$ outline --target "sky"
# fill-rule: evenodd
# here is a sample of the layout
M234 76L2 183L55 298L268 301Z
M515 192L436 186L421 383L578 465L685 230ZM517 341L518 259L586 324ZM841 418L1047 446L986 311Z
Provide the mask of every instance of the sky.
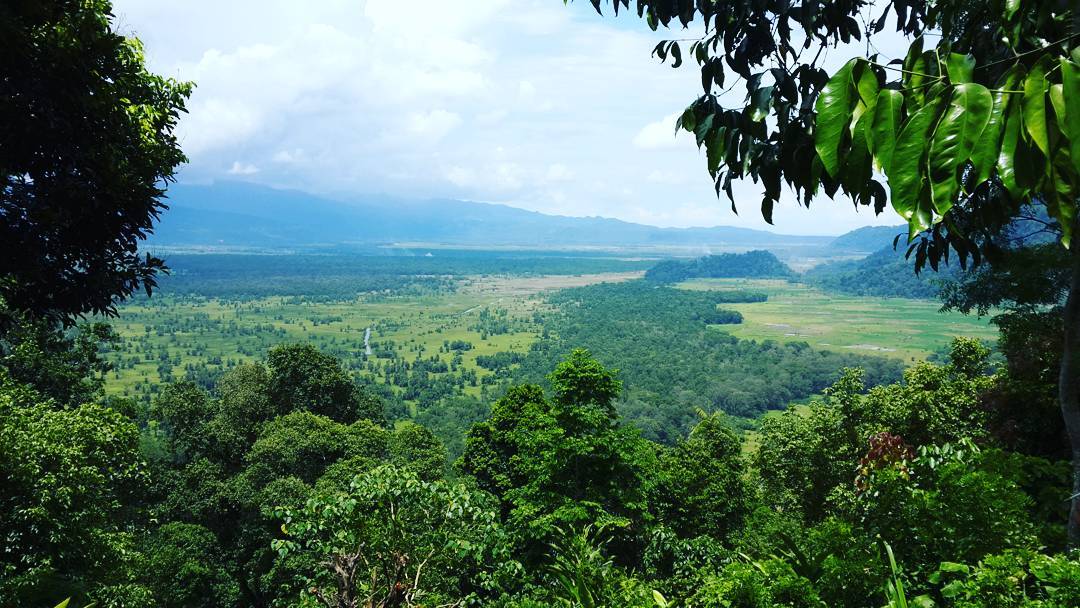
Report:
M792 234L839 234L861 226L903 223L891 210L879 216L842 198L817 201L808 212L790 197L776 210L772 228L759 216L760 187L748 181L735 186L739 215L715 196L703 156L690 136L675 134L675 118L700 92L700 80L693 62L676 71L649 56L662 38L689 37L685 31L652 33L636 16L600 18L586 0L565 5L559 0L207 0L113 0L119 30L142 39L152 71L197 84L179 128L180 142L190 161L179 173L179 182L245 181L339 198L376 195L412 198L448 198L499 203L551 214L608 217L666 227L733 225Z

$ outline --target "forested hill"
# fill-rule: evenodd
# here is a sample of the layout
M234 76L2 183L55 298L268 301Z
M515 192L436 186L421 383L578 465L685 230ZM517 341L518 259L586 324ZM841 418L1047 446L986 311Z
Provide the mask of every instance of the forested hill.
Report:
M832 253L850 252L855 253L867 253L876 252L886 246L891 246L896 236L907 233L907 226L866 226L841 235L829 243L828 248Z
M831 262L812 268L803 275L805 282L826 290L855 295L915 298L936 298L942 281L954 279L960 270L955 266L942 266L938 273L927 267L919 276L914 273L912 262L905 258L904 250L894 250L890 245L863 259Z
M713 255L687 261L671 260L663 261L646 272L646 280L657 283L673 283L693 278L792 278L796 276L792 270L769 251L757 250L739 254L727 254Z
M780 235L764 231L724 226L681 229L656 227L597 217L582 218L547 215L502 205L452 200L408 200L374 196L338 202L297 191L279 190L242 183L221 183L208 186L175 185L169 189L169 207L149 243L157 245L204 245L259 248L422 242L461 245L504 246L573 246L650 247L654 246L766 248L817 248L827 245L832 237Z

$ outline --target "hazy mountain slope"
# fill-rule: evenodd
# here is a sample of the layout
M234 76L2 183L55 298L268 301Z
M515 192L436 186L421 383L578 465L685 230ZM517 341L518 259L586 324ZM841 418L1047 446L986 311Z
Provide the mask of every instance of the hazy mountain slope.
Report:
M500 205L449 200L407 200L369 198L338 202L295 191L278 190L241 183L226 183L209 186L173 186L169 191L169 209L150 243L158 245L219 245L261 247L408 242L430 242L465 245L557 246L561 245L646 246L814 247L827 245L831 238L778 235L764 231L730 227L666 229L603 218L577 218L547 215Z
M958 266L942 266L939 273L927 267L918 276L914 273L912 260L905 259L905 248L901 245L900 250L893 250L891 241L889 245L862 259L831 262L814 267L803 275L806 282L827 290L856 295L917 298L935 298L939 294L939 282L952 279L960 271Z
M876 252L887 246L891 248L894 238L899 234L906 234L907 226L868 226L857 229L837 237L829 243L828 248L836 252L863 252L867 253Z

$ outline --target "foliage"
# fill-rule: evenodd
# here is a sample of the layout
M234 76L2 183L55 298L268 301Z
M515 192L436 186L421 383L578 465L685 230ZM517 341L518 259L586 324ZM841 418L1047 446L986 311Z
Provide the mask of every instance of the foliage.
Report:
M689 434L688 438L661 452L657 467L656 496L653 500L660 514L658 518L682 538L707 537L723 541L742 527L743 519L750 507L752 492L745 479L746 471L741 452L741 441L726 423L722 414L702 415L702 419Z
M1070 279L1067 253L1054 243L1013 248L1006 256L989 266L984 265L968 274L962 275L958 281L947 283L942 293L943 309L985 315L998 308L1014 311L1030 311L1034 309L1047 307L1054 308L1064 304ZM1055 349L1047 349L1047 354L1052 353Z
M595 530L590 524L579 531L557 531L557 538L551 543L552 557L545 571L553 579L554 588L551 594L558 605L570 608L601 608L609 606L624 606L628 608L651 608L655 605L652 593L621 573L606 552L610 538L604 539L605 531L602 527Z
M806 411L792 410L762 423L760 445L756 458L756 466L766 487L779 504L794 505L812 521L820 519L828 511L828 499L836 488L854 484L856 471L850 463L857 462L866 452L872 438L889 432L912 446L932 445L982 435L986 424L985 413L979 401L980 394L993 386L993 380L980 374L989 351L972 340L957 340L953 347L950 361L947 365L919 364L904 372L904 382L876 387L865 394L860 372L850 370L828 391L824 401L812 403Z
M431 436L403 429L392 433L357 415L357 411L381 411L381 402L355 385L342 370L338 361L309 347L285 347L272 351L268 365L254 364L239 366L222 376L215 398L190 382L167 386L154 402L155 431L164 435L168 459L158 463L155 489L159 499L154 508L163 520L198 524L211 532L224 557L219 563L239 591L241 604L267 605L276 598L294 591L296 575L309 566L298 558L275 563L269 545L277 534L269 508L302 506L314 493L342 491L356 474L372 469L394 457L417 458L407 465L428 472L440 462L441 447ZM317 412L335 413L354 422L346 424Z
M119 337L108 324L100 323L84 324L76 330L61 332L49 321L24 319L0 332L0 364L15 381L33 386L38 392L62 406L76 406L101 396L104 383L100 375L110 370L111 366L99 353L103 346L117 344ZM0 316L6 314L0 309Z
M6 143L0 151L0 297L11 310L68 322L86 312L115 313L114 301L128 296L141 287L150 292L163 265L162 260L137 252L138 244L150 231L163 208L164 185L172 180L176 167L186 160L173 133L193 85L154 75L147 70L141 43L115 33L110 1L51 0L39 2L5 2L0 11L0 56L7 58L0 66L0 140Z
M389 438L388 449L390 461L400 468L411 470L423 481L435 481L445 476L447 464L447 450L430 429L412 422L404 422L396 427Z
M48 601L91 590L94 586L121 577L122 564L133 543L129 528L147 474L139 453L138 428L128 417L102 406L89 404L62 409L29 388L14 383L0 369L0 495L0 526L6 535L0 559L0 596L22 603L41 605Z
M895 539L897 557L919 579L928 574L919 568L947 561L973 562L988 554L1012 548L1034 548L1037 543L1028 513L1030 499L1014 482L980 466L977 449L971 443L959 445L923 446L915 457L877 465L858 496L858 508L863 524L873 537Z
M704 149L717 192L726 191L734 206L732 180L749 177L763 184L762 214L769 223L785 182L807 207L820 191L833 198L839 191L859 205L872 205L879 214L889 205L907 222L915 269L939 269L954 253L962 269L985 258L994 263L1011 257L1012 227L1037 203L1045 205L1047 230L1068 249L1077 223L1080 180L1080 50L1075 1L993 0L987 2L890 0L872 26L869 11L879 8L868 0L846 0L827 5L762 2L738 4L689 0L638 0L637 13L653 28L699 21L705 32L688 49L700 68L703 96L688 106L675 126L691 133ZM1059 400L1073 454L1080 454L1080 283L1080 253L1072 248ZM904 59L882 64L872 39L883 31L892 17L909 44ZM865 37L865 54L853 57L831 76L819 66L829 46ZM747 94L743 106L727 109L722 104L727 68L745 80ZM1071 545L1080 547L1080 458L1076 457L1069 535ZM679 67L684 61L679 41L661 41L653 53ZM616 11L629 8L631 0L611 0ZM591 3L601 13L602 0ZM886 177L889 193L878 178Z
M932 583L941 585L936 594L942 607L987 608L994 606L1039 607L1056 608L1076 605L1080 600L1080 562L1065 556L1051 556L1021 550L986 556L973 566L945 561L931 576Z
M310 554L319 564L319 571L306 583L304 593L328 608L355 606L386 608L446 603L448 599L479 594L494 581L498 570L512 569L513 564L503 563L497 538L500 534L495 511L488 497L458 484L423 481L412 473L386 465L354 478L346 493L312 498L300 509L285 509L276 514L285 521L282 530L289 536L273 544L282 557L299 552Z
M705 582L689 601L688 605L704 608L771 608L775 606L788 606L794 608L824 608L825 604L819 598L810 581L796 574L788 564L778 559L770 559L762 562L733 561Z
M270 400L280 412L303 410L325 415L340 422L350 423L360 419L365 419L380 423L384 420L381 401L362 391L345 372L336 358L320 352L311 344L292 344L276 347L267 354L267 365L271 374L269 390Z
M557 387L553 401L548 400L539 386L529 385L515 387L493 405L490 417L469 430L459 468L476 478L478 485L499 498L505 520L522 538L527 555L534 556L557 530L613 519L640 526L647 516L644 472L652 454L636 431L616 426L616 414L611 405L619 386L611 371L604 369L586 351L577 351L552 373L551 383Z
M1001 0L975 5L964 0L933 3L891 0L876 19L866 13L875 6L864 0L845 1L819 11L788 3L733 5L713 2L640 0L636 12L653 27L702 23L705 31L686 53L700 67L703 95L688 107L676 125L695 135L699 147L704 147L717 192L726 191L734 204L731 181L750 176L763 185L762 214L768 222L785 182L807 205L820 190L833 197L838 191L880 213L888 202L909 224L911 238L927 233L917 245L916 267L928 263L936 269L952 247L965 259L993 246L993 239L1031 199L1044 199L1068 242L1075 213L1077 170L1074 160L1080 129L1069 110L1080 86L1073 17L1067 1L1031 2ZM893 15L897 30L913 41L899 66L880 63L871 40L883 31ZM830 77L820 66L826 47L866 38L866 57L855 56ZM728 70L744 80L747 94L742 107L724 108L716 91L724 88ZM684 62L680 41L662 41L653 53L676 68ZM925 31L941 34L935 48L926 48ZM875 178L875 168L887 176L890 196ZM630 0L611 0L615 9L629 9ZM591 1L600 13L602 0Z
M146 538L143 545L144 562L140 568L152 597L156 598L155 604L167 608L226 608L239 605L240 593L236 582L219 562L206 558L220 554L221 548L212 532L201 525L173 522L164 525Z

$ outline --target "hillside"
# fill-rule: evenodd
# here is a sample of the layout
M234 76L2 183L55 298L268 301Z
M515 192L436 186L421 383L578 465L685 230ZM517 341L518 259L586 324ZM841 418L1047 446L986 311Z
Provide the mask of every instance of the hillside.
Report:
M828 249L835 253L843 252L862 253L876 252L887 246L891 247L893 241L898 234L905 234L908 229L904 226L867 226L846 233L836 238L828 244Z
M904 250L894 250L891 244L862 259L829 262L808 270L803 276L805 282L826 290L854 295L913 298L937 298L940 282L954 278L959 271L958 267L942 266L939 273L927 268L919 275L914 274L912 262L904 257Z
M673 283L693 278L793 278L796 274L770 251L757 250L741 254L724 254L708 256L689 261L669 260L663 261L647 271L645 279L657 283Z
M238 183L220 183L209 186L176 185L169 189L169 208L149 243L160 246L193 245L243 247L287 247L378 244L420 242L472 246L576 246L647 247L658 246L756 248L822 247L830 241L830 237L780 235L758 230L732 227L691 228L685 229L662 228L597 217L584 218L547 215L502 205L451 200L411 200L373 197L336 201L299 192Z

